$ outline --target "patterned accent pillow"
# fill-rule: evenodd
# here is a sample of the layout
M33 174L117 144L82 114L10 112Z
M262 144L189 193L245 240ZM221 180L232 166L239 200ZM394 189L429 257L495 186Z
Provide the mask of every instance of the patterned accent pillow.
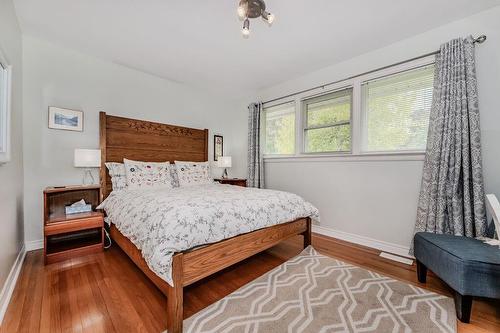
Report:
M209 162L193 162L179 161L175 161L175 164L179 181L179 185L180 187L196 185L213 183L213 179L210 178L210 167Z
M172 188L172 183L171 179L170 166L170 162L146 162L124 159L125 171L126 171L127 185L130 188Z
M105 163L105 164L108 170L109 174L111 178L112 186L112 190L115 191L119 191L125 189L127 186L127 181L126 176L125 167L123 163L109 162Z

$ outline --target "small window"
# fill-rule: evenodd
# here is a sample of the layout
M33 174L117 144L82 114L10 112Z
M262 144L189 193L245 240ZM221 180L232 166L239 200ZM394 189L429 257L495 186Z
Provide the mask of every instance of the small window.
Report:
M10 159L9 127L10 105L10 69L2 59L0 51L0 163L8 162Z
M264 108L265 146L264 153L270 155L287 155L295 153L295 103L292 102Z
M378 79L367 81L362 84L363 152L389 152L424 151L426 147L427 134L429 121L429 116L432 103L433 89L434 65L430 65Z
M303 102L304 116L304 151L307 153L330 152L349 152L351 149L351 122L352 100L352 88L350 88L306 100Z

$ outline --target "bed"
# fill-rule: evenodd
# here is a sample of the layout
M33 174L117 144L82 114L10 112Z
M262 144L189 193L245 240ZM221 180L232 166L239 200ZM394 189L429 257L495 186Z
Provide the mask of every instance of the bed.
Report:
M169 333L182 333L183 313L183 288L223 269L271 247L284 240L297 235L304 235L304 248L311 244L311 218L307 215L286 222L261 228L212 243L183 250L172 254L171 259L170 284L152 270L144 258L141 250L112 223L110 227L111 238L167 297L167 322ZM175 160L201 162L208 161L208 130L183 127L108 115L101 111L100 116L100 138L101 160L100 178L101 186L101 201L107 198L112 192L111 180L104 162L121 162L125 159L162 162ZM223 191L237 191L230 185L217 185L229 187Z

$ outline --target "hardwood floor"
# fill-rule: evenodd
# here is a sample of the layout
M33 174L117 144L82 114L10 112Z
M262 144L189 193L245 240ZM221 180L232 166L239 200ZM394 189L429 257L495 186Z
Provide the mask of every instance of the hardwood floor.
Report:
M2 332L162 332L166 327L166 299L118 247L113 246L110 250L67 261L43 266L43 251L35 251L27 254L22 271L2 325ZM300 236L294 238L199 282L187 288L185 295L185 316L188 317L280 264L300 252L302 241ZM417 282L415 268L378 257L379 251L314 234L313 244L320 252L374 271L427 288L439 293L450 295L450 289L436 277L430 274L427 284L423 285ZM491 300L474 300L470 324L458 324L458 332L500 332L500 302Z

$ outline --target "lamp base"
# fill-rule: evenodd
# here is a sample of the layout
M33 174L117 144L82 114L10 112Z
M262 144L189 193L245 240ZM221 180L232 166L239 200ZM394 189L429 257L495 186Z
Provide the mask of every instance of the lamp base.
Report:
M225 167L221 178L223 179L227 179L228 177L227 167L226 169Z
M95 184L95 180L92 174L91 169L85 169L82 181L83 185L93 185Z

